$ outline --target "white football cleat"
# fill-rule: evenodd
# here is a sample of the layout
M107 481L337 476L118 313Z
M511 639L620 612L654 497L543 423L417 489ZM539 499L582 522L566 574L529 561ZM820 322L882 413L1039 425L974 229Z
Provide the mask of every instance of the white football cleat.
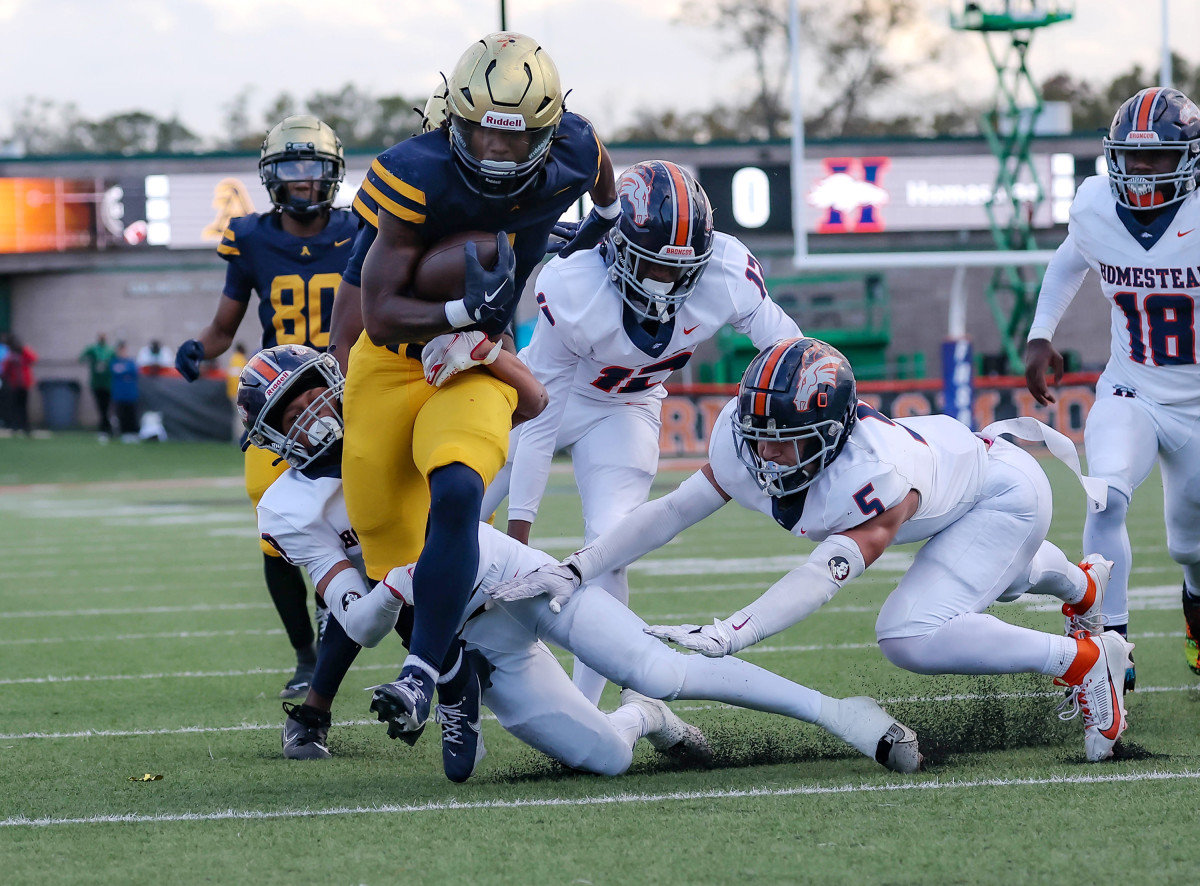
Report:
M1087 589L1083 600L1074 604L1064 603L1061 609L1066 619L1066 631L1068 635L1075 635L1081 630L1092 636L1098 635L1102 630L1106 619L1101 613L1104 597L1114 563L1099 554L1090 554L1078 564L1087 577Z
M1082 711L1085 730L1085 751L1088 762L1098 762L1112 757L1114 745L1128 726L1122 691L1126 669L1130 664L1129 653L1134 647L1116 631L1108 631L1092 637L1081 634L1077 639L1084 643L1091 642L1098 648L1098 657L1079 684L1073 687L1073 697L1069 695L1064 704L1070 706L1059 718L1070 719Z
M896 720L884 711L873 698L863 696L843 699L823 697L817 724L853 746L862 753L890 770L903 773L914 773L920 769L923 761L915 731Z
M663 701L651 698L627 688L622 690L620 697L622 705L634 705L641 710L647 725L647 731L644 736L657 751L678 760L701 765L711 765L713 758L713 752L701 730L678 717Z

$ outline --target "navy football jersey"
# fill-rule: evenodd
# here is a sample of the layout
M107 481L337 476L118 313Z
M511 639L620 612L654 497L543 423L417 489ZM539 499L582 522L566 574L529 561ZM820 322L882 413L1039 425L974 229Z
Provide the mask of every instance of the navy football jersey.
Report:
M223 295L247 303L254 292L259 298L258 314L263 328L261 348L283 344L305 344L324 352L329 342L329 328L334 297L352 250L359 222L349 210L333 210L325 230L312 237L298 237L283 231L276 213L254 214L232 219L217 248L218 254L229 263Z
M380 154L373 162L353 202L353 209L370 227L378 228L378 213L382 210L418 228L427 246L459 231L477 230L509 233L516 260L516 284L519 290L543 258L550 231L562 214L596 183L600 167L601 145L588 120L569 112L563 116L547 160L535 184L514 198L487 198L475 193L465 183L444 129L408 139Z

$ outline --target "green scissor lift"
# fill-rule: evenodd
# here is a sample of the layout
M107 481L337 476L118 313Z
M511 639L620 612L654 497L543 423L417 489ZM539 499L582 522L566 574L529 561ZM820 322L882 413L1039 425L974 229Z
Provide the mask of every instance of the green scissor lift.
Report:
M994 194L986 207L997 250L1037 250L1032 226L1033 211L1046 195L1033 165L1030 149L1036 121L1043 107L1042 96L1026 65L1026 56L1034 31L1073 19L1073 3L1044 0L983 0L965 3L962 14L950 17L954 29L982 33L997 79L994 108L981 116L981 128L998 163ZM1035 266L1005 266L994 269L986 294L1011 367L1022 366L1021 354L1032 320L1043 271ZM1018 200L1015 185L1019 182L1031 182L1037 192L1034 201Z

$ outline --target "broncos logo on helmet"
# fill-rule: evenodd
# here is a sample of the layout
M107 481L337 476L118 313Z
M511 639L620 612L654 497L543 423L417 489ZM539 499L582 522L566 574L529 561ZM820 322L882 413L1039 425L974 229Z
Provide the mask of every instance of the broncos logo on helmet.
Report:
M664 323L674 316L698 283L712 255L714 238L711 206L705 192L692 175L673 162L653 160L636 164L623 174L616 184L622 211L609 237L613 249L609 275L625 303L640 320Z
M1142 90L1122 104L1114 117L1109 134L1103 143L1110 184L1117 203L1130 209L1140 210L1164 207L1181 201L1195 190L1200 173L1200 108L1178 89L1153 87ZM1161 163L1163 169L1151 171L1156 163Z
M810 348L805 354L805 358L799 377L797 393L794 402L799 411L806 412L813 408L823 407L827 405L828 396L827 391L820 390L821 386L836 385L838 371L844 359L840 354L825 352L819 353L819 348Z
M858 401L853 371L843 355L829 344L809 337L784 340L760 352L751 362L740 382L732 427L737 455L761 489L772 497L783 497L805 490L840 453L856 421ZM791 444L790 464L766 459L759 454L760 444L766 441Z
M622 176L618 184L618 195L622 200L622 211L626 205L630 208L633 223L640 227L645 226L649 218L649 206L650 184L639 172Z

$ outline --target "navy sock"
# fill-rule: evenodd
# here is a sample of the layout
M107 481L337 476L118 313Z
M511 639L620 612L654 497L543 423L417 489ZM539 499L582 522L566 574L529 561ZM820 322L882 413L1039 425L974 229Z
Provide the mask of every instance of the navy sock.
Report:
M350 639L336 619L330 617L318 654L315 671L311 683L312 691L331 700L336 696L341 683L360 650L361 646Z
M445 658L473 589L479 558L479 515L484 489L481 477L471 468L458 462L436 469L429 476L431 502L426 541L413 573L413 589L415 608L411 652L433 667L438 667Z
M314 627L310 621L307 607L308 591L300 568L279 557L273 557L264 553L264 578L269 592L293 648L297 650L311 647L315 639Z

